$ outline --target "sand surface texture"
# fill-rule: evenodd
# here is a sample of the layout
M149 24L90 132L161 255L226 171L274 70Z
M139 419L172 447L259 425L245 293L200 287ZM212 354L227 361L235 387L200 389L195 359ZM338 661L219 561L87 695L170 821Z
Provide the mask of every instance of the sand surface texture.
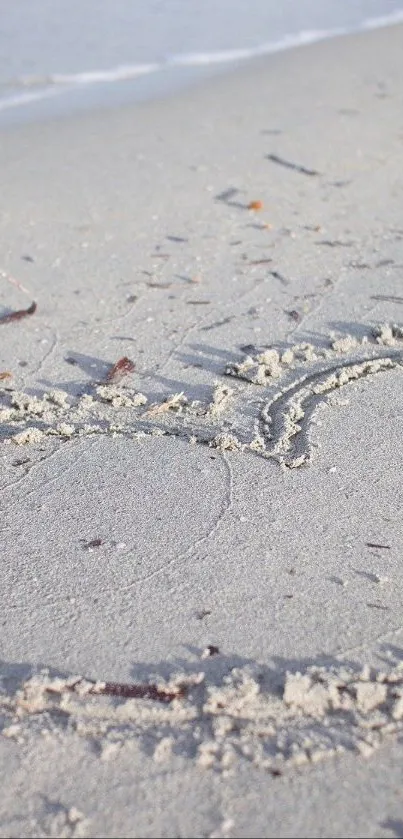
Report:
M403 30L399 27L280 54L167 101L6 130L2 132L0 383L2 584L1 589L1 836L88 837L403 836L402 780L403 674L401 465L403 402L403 246ZM7 317L36 301L37 308L25 317Z

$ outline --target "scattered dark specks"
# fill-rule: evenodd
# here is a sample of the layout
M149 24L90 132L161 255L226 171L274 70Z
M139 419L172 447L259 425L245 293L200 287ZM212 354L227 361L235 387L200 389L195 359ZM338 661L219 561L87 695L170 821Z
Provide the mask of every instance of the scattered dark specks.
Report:
M136 302L138 298L138 296L134 294L131 294L127 296L126 301L128 304L132 304Z
M280 769L276 768L271 768L270 767L269 772L272 776L273 777L280 777L284 774L283 773Z
M370 548L381 549L391 549L391 546L383 544L368 542L366 542L366 546Z
M220 651L218 647L214 645L208 645L204 650L201 656L201 658L206 658L211 657L220 653Z
M84 550L88 550L90 551L101 546L102 546L103 542L101 538L97 537L89 541L83 540L84 539L80 540L82 542L82 546Z
M287 569L287 573L291 575L295 575L296 573L296 569L293 567L289 569Z
M294 595L292 594L285 594L284 597L284 599L293 599Z
M68 364L69 364L74 366L78 364L78 361L74 358L69 356L64 359Z
M34 262L34 258L28 254L25 254L21 256L21 259L27 262L32 263Z
M16 466L17 467L23 465L25 465L30 462L30 458L28 457L24 458L17 459L12 462L12 466Z

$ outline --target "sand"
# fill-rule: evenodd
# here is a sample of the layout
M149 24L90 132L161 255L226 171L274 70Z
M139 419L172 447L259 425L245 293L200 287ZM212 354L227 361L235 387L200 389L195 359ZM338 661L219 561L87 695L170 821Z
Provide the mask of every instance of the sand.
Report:
M1 324L0 381L2 585L0 836L260 837L403 836L402 771L403 690L401 598L403 533L400 515L403 339L401 316L403 123L402 118L401 27L323 43L265 59L163 101L4 129L0 136L2 186L0 303L5 314L38 304L33 314Z

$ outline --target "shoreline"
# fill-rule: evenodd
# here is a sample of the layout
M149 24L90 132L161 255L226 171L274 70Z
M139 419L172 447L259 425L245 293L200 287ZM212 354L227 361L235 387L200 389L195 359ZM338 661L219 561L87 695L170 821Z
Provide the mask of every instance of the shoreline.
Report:
M211 52L193 52L169 56L161 62L152 61L138 64L125 64L108 69L66 74L54 72L10 81L11 95L0 99L0 129L6 126L71 116L78 112L135 105L145 101L159 100L179 94L193 85L201 86L212 77L218 77L224 73L235 72L245 64L273 55L341 37L346 37L400 25L403 21L403 8L382 16L369 17L352 26L338 26L328 30L303 30L295 34L288 34L279 39L248 48L237 48Z
M270 56L167 99L10 128L0 133L2 184L0 317L37 303L27 316L1 323L1 412L3 570L0 761L4 776L0 829L3 836L247 836L390 836L400 831L402 764L401 652L402 528L396 497L401 484L402 342L401 317L403 123L400 26Z

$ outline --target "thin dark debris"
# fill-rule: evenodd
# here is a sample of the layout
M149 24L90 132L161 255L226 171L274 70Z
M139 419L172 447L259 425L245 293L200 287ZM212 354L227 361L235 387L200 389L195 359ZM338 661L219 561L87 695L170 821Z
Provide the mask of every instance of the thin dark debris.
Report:
M232 316L228 316L225 318L219 321L217 321L211 324L201 327L201 331L208 331L226 324L232 321L235 317L234 315Z
M385 549L389 549L392 547L388 545L387 545L369 542L366 542L366 546L370 548Z
M188 305L206 305L211 304L211 301L209 300L189 300L187 301L186 301Z
M182 688L176 691L171 691L160 688L155 684L131 684L108 682L98 684L94 682L92 688L87 692L91 695L102 695L128 699L132 698L149 699L165 703L169 703L175 699L184 697L186 689ZM71 685L66 684L65 691L79 692L80 686L85 685L86 681L81 679ZM49 693L55 692L50 688L46 688Z
M273 261L272 258L264 258L262 259L252 260L247 264L252 265L258 265L265 264L269 263Z
M351 247L354 243L349 241L335 240L321 240L314 243L317 245L321 245L331 247Z
M35 313L37 309L37 305L36 302L32 302L32 304L26 309L17 310L13 312L0 316L0 324L5 324L14 321L20 320Z
M203 620L203 619L211 614L211 610L209 609L202 609L198 611L197 611L195 617L196 615L197 620Z
M103 542L101 538L97 537L87 542L85 540L81 540L83 543L83 549L88 550L102 546Z
M284 285L289 285L289 280L283 276L280 272L276 271L270 271L269 273L276 279L277 279Z
M399 303L403 303L403 297L396 296L390 295L372 295L370 299L387 302Z
M310 176L319 176L320 174L317 170L311 169L299 164L292 162L280 157L275 154L268 154L266 158L275 163L303 174Z
M104 695L127 698L141 698L168 703L178 698L183 698L185 694L184 688L177 691L170 691L159 688L154 684L132 684L110 683L106 683L101 689L96 688L92 693L100 693Z
M106 381L108 384L117 382L126 375L133 372L135 369L135 364L127 357L121 357L112 367L109 371L106 377Z
M233 198L241 191L237 188L232 187L215 196L215 200L225 202L227 202Z
M388 611L389 609L389 607L383 605L378 603L369 603L369 601L366 605L371 608L372 608L384 611Z
M339 188L349 185L352 183L352 179L346 179L344 180L337 180L332 182L331 181L329 185Z

